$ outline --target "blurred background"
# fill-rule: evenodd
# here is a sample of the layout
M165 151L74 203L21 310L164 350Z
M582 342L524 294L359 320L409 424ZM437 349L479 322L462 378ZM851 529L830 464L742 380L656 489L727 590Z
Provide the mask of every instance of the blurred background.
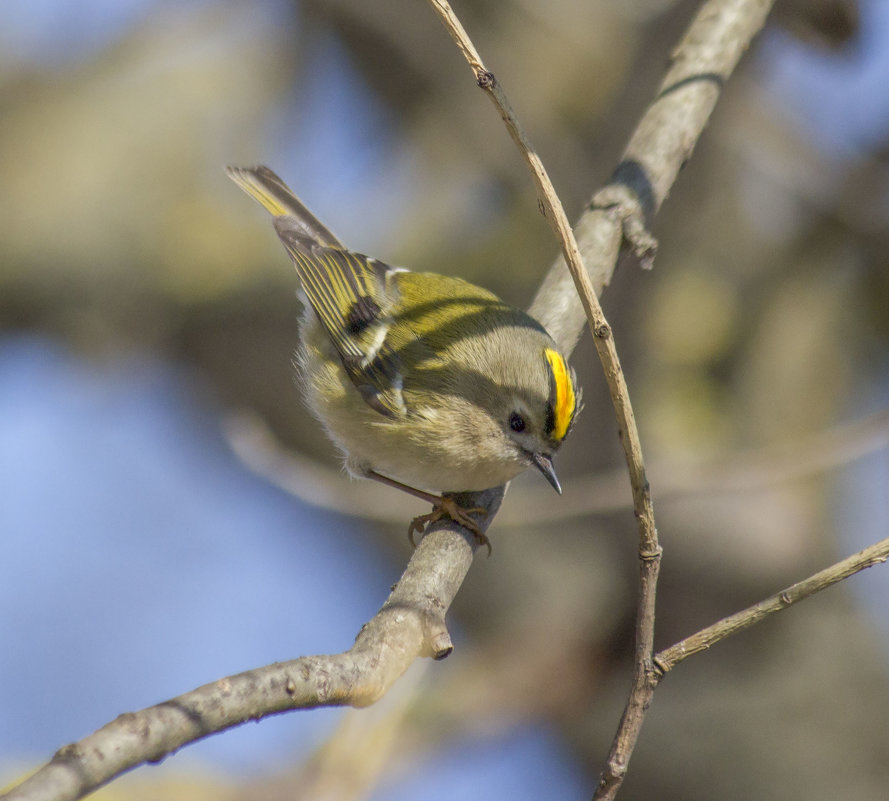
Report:
M557 252L526 172L500 121L426 3L397 1L5 0L0 10L0 773L7 782L113 718L237 671L305 654L342 651L384 600L410 554L405 523L424 508L388 488L347 480L301 401L291 361L298 335L294 276L263 212L224 177L224 164L268 163L350 246L395 264L465 276L524 306ZM628 376L644 443L664 551L657 643L664 646L887 535L889 512L889 5L878 0L783 0L729 84L701 141L654 225L662 247L652 273L625 259L603 299ZM517 479L491 532L494 556L476 561L449 616L458 648L445 663L417 664L380 705L363 711L324 710L283 715L208 739L100 791L99 799L589 798L624 704L630 676L636 575L636 529L607 393L587 334L572 358L585 389L585 410L557 465L568 489L560 500L537 475ZM660 687L642 734L621 799L877 799L889 783L889 573L877 567L683 664ZM476 1L455 7L536 144L573 219L609 175L698 3L649 0Z

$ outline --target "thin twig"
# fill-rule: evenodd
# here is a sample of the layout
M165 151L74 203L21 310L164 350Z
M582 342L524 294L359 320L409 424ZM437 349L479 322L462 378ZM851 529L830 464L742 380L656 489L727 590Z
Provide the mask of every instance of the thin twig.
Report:
M710 0L704 3L673 54L673 60L656 98L644 114L609 185L595 195L589 211L578 225L582 237L596 246L611 237L616 220L646 266L650 266L656 244L647 233L647 225L661 205L693 149L715 105L721 89L755 34L761 29L774 0ZM650 579L645 568L646 550L644 544L640 548L643 565L637 621L637 646L632 687L593 800L606 801L614 799L624 780L627 767L659 678L653 664L653 640L647 640L649 651L640 659L639 649L640 630L647 628L646 616L655 612L643 606ZM571 308L546 308L546 304L565 295L561 288L565 275L558 262L551 270L531 307L552 316L541 321L558 327L559 337L568 342L571 336ZM598 263L594 265L604 282L611 275Z
M512 138L524 157L535 181L542 210L561 243L562 253L581 301L608 384L629 473L634 509L639 528L640 579L636 621L633 687L605 774L616 788L622 779L626 763L635 745L650 698L656 684L652 662L654 635L656 589L662 550L658 540L649 484L646 476L640 440L624 374L621 367L611 330L602 310L565 212L540 159L520 125L499 82L485 66L465 31L446 0L429 0L472 68L477 82L496 106ZM616 260L621 234L619 230L611 236L610 254Z
M752 626L773 614L781 611L865 569L889 560L889 537L807 578L744 610L729 616L661 651L653 658L661 677L688 657L705 650L727 637Z

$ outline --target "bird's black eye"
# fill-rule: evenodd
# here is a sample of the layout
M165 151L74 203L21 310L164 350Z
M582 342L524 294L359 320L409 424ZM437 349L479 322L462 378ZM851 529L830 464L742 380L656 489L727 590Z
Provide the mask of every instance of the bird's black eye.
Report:
M525 419L517 412L513 412L510 417L509 424L510 428L515 432L519 433L524 431L526 427Z

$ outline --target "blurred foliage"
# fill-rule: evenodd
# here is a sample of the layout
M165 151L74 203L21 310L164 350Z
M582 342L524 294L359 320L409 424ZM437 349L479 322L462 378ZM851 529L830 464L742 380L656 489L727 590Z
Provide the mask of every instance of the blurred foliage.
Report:
M524 304L557 251L529 180L504 129L424 3L305 0L301 3L154 3L112 41L83 55L2 61L0 92L0 325L50 332L92 355L132 347L152 349L201 371L227 405L259 411L287 443L332 461L331 449L300 406L289 359L297 336L293 277L266 220L222 176L225 162L268 162L305 196L318 196L333 230L389 261L464 276ZM889 319L886 157L889 135L851 153L827 149L770 84L770 74L754 50L727 86L711 125L655 224L661 247L654 273L644 274L627 258L603 299L629 376L648 459L690 461L799 437L843 417L876 369L885 370ZM680 668L684 679L669 679L656 705L670 712L649 725L622 798L841 798L848 753L889 754L879 699L886 698L885 660L866 621L838 593L823 599ZM632 639L635 568L634 522L630 513L557 525L557 531L495 531L494 559L474 566L454 609L478 643L459 652L459 678L426 688L415 714L425 748L478 726L544 717L558 725L594 776L622 705ZM457 9L530 132L572 216L608 176L697 3L654 0L614 2L478 0ZM661 505L657 510L666 556L660 606L662 645L826 564L838 550L827 476L753 494L727 494ZM859 47L858 7L853 1L782 2L765 37L773 53L806 47L828 64ZM586 390L586 409L559 472L587 472L621 463L604 386L590 344L584 340L574 358ZM383 123L343 113L338 130L305 99L314 92L348 98L368 93ZM856 768L861 797L879 798L889 778L889 759ZM353 153L312 145L346 133L353 137ZM340 192L344 172L364 180ZM777 717L782 737L761 739ZM417 729L407 729L397 748L409 748ZM333 73L328 51L343 56ZM743 708L759 696L759 714Z

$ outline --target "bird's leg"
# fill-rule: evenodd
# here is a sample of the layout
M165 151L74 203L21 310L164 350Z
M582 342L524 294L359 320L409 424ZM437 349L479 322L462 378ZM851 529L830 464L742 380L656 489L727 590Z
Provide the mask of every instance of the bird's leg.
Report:
M489 556L492 550L490 541L482 531L477 523L470 515L475 514L487 515L487 510L481 507L466 509L458 505L454 499L429 493L385 476L373 470L364 470L364 476L403 491L415 497L433 504L433 512L413 518L408 531L408 537L412 545L416 547L414 533L422 533L428 525L444 517L448 517L471 531L478 543L487 547Z

